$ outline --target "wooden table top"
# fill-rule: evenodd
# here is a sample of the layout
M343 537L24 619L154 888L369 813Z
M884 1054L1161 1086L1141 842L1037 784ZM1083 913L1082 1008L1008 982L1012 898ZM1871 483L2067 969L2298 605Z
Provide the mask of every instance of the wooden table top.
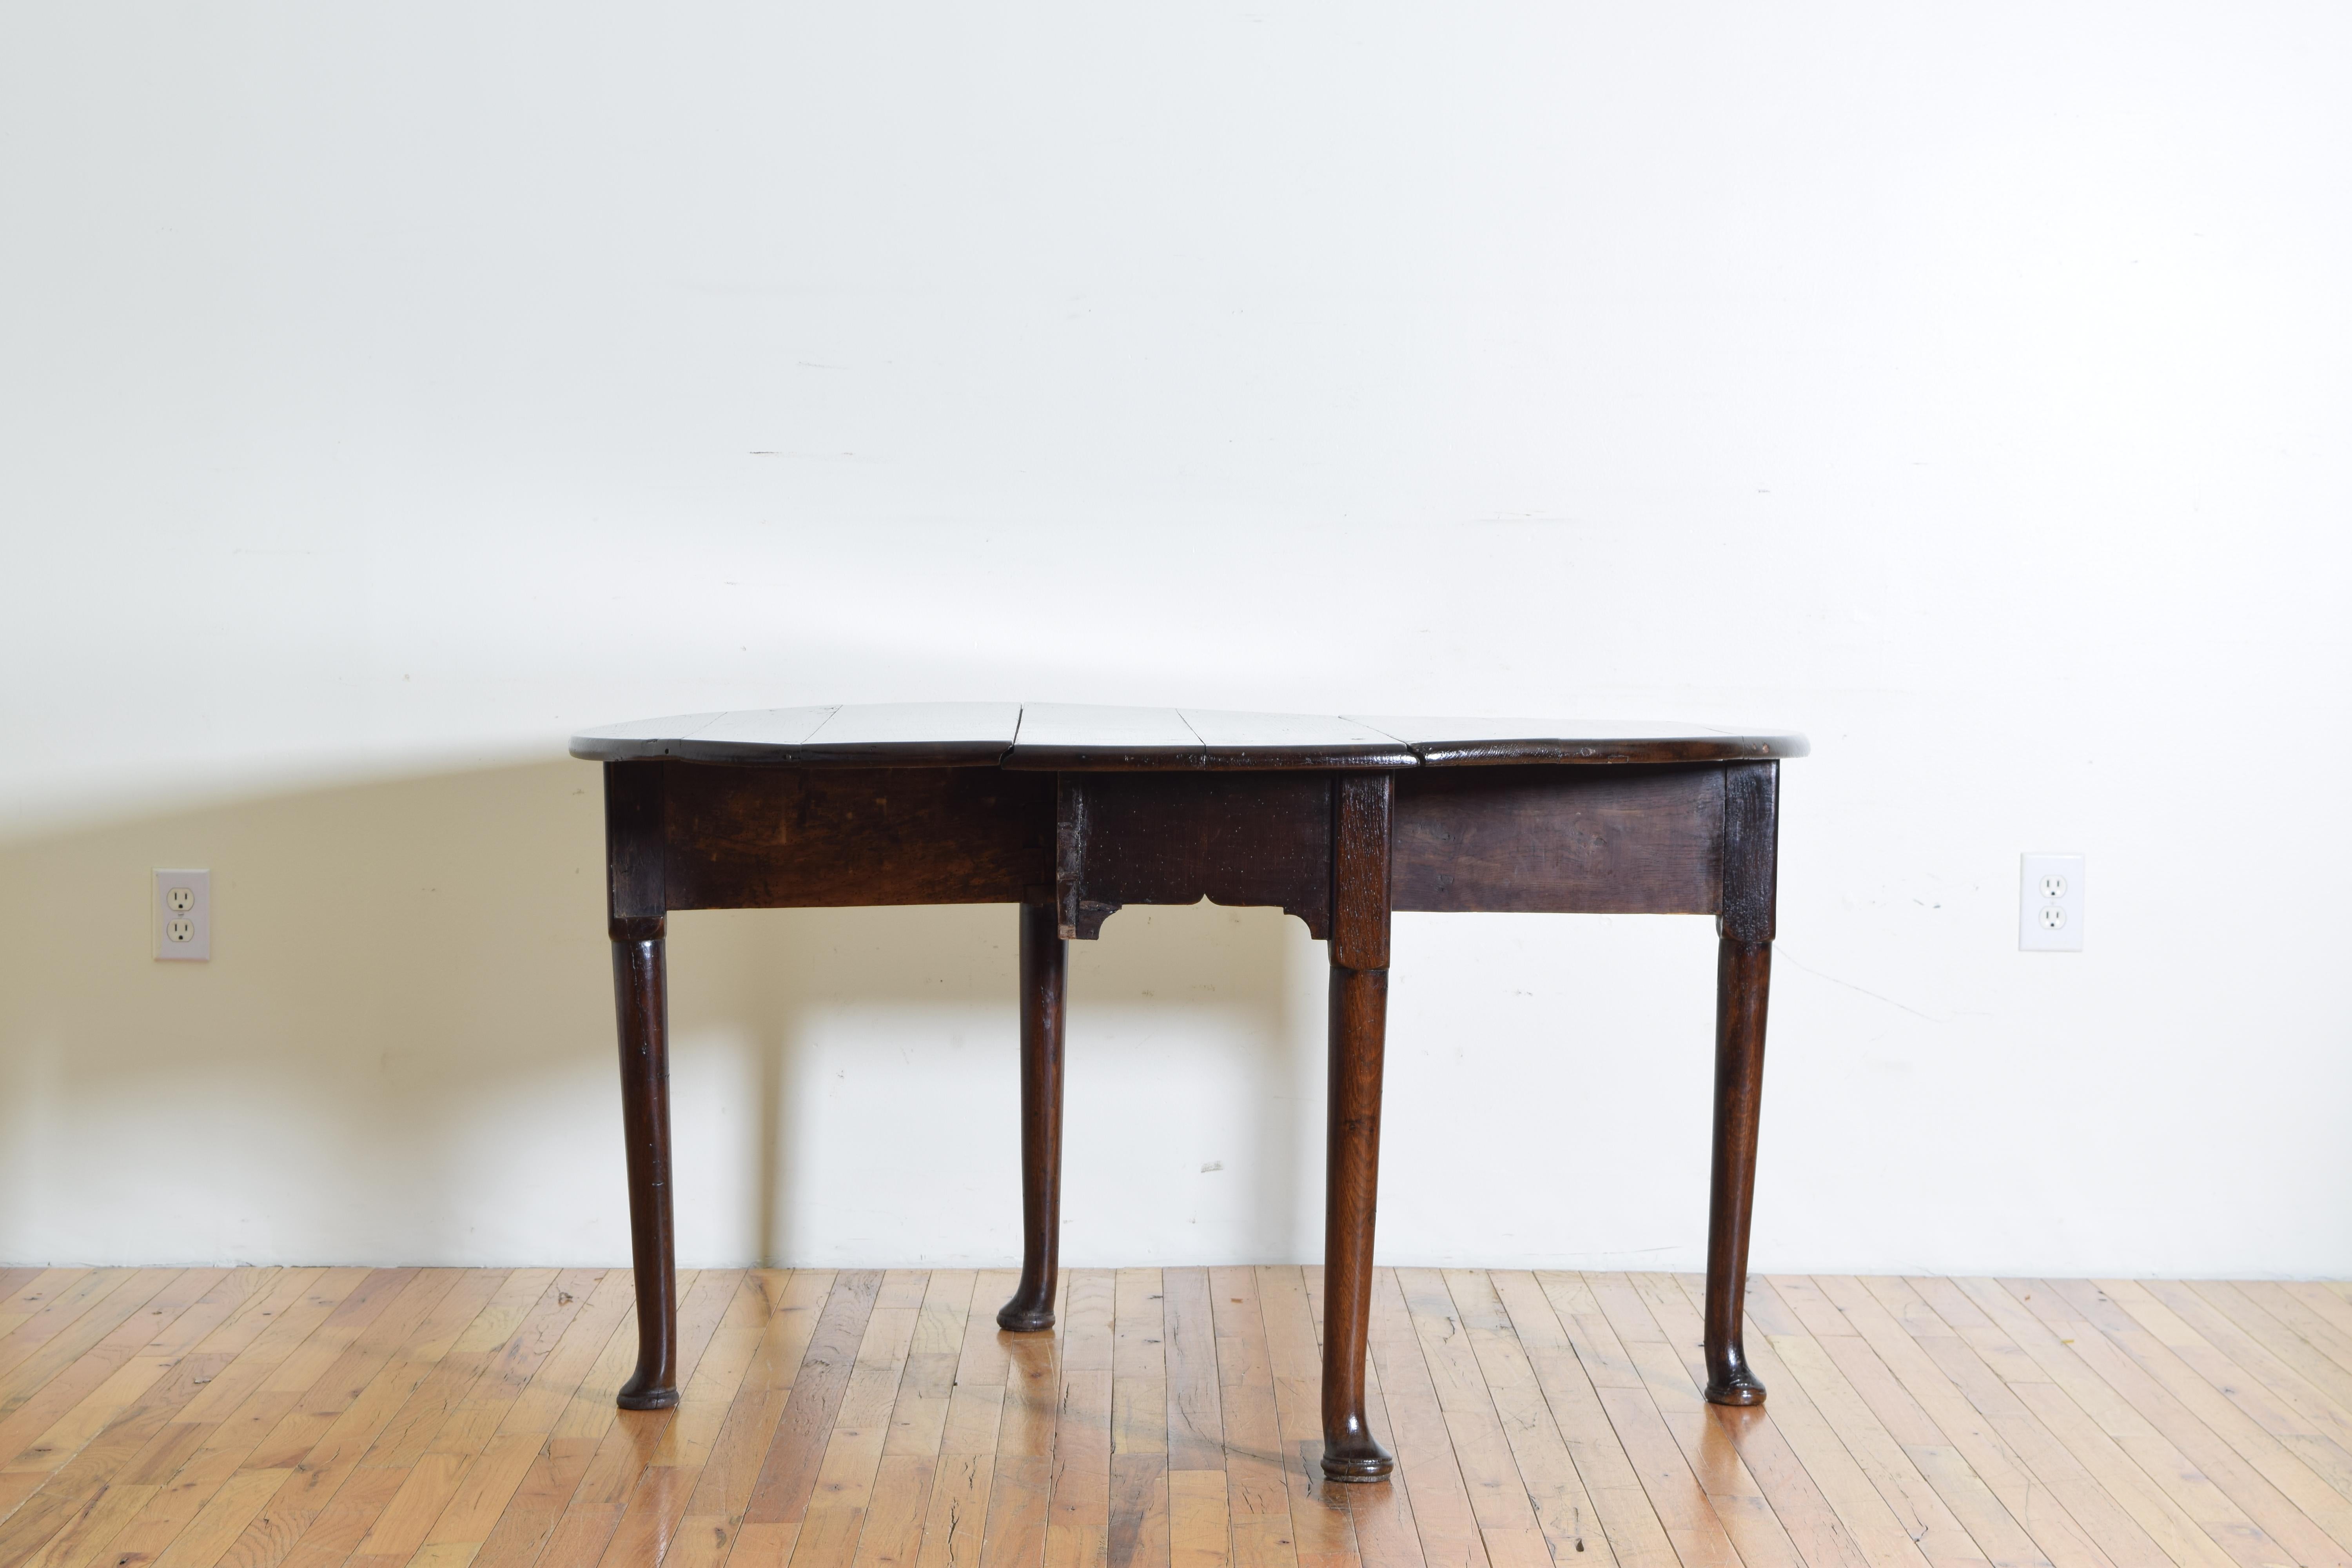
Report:
M571 755L602 763L658 759L804 767L992 766L1020 770L1137 772L1168 770L1401 769L1456 764L1702 763L1804 756L1810 748L1802 734L1741 731L1673 721L1284 714L1194 709L964 702L845 705L695 714L639 721L588 731L571 739Z

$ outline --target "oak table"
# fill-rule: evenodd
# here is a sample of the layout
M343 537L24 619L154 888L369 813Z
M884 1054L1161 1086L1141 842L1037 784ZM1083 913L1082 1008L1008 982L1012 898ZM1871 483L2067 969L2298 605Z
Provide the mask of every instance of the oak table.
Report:
M1774 913L1778 760L1807 753L1803 737L1665 723L1294 715L1168 709L963 703L824 707L690 715L613 726L574 737L571 754L604 764L609 897L640 1350L620 1405L660 1409L677 1401L664 921L668 910L961 903L1018 904L1024 1250L1022 1276L998 1322L1016 1333L1050 1329L1056 1286L1066 942L1097 938L1106 918L1126 904L1274 905L1301 919L1330 953L1322 1470L1335 1481L1378 1481L1394 1463L1365 1425L1364 1393L1391 910L1714 913L1719 929L1712 1176L1705 1331L1709 1402L1754 1405L1766 1393L1743 1357L1741 1324Z

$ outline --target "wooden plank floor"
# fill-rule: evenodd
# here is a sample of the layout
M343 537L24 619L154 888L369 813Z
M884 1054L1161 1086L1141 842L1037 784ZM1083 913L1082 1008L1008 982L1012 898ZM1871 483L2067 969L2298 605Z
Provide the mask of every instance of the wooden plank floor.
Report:
M612 1404L635 1349L625 1270L0 1269L0 1564L426 1568L1502 1568L2029 1564L2050 1568L2352 1568L2352 1289L2342 1284L1771 1278L1751 1287L1748 1348L1771 1394L1761 1410L1717 1411L1700 1402L1699 1281L1685 1276L1381 1269L1372 1335L1372 1418L1402 1461L1391 1485L1327 1488L1317 1470L1318 1271L1286 1267L1072 1271L1055 1335L1000 1336L992 1321L1010 1271L714 1271L680 1276L684 1398L674 1413L620 1414Z

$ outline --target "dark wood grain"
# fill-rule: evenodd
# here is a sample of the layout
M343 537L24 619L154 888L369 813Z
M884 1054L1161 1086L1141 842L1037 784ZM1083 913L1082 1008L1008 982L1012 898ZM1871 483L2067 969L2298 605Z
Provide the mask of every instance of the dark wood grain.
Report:
M1481 719L1362 716L1358 721L1399 738L1423 766L1492 765L1528 763L1596 764L1685 763L1806 755L1810 745L1801 734L1776 731L1740 733L1701 725L1655 721L1569 721L1541 719Z
M1715 1080L1707 1270L1704 1333L1708 1380L1705 1398L1717 1405L1748 1405L1763 1403L1767 1390L1750 1369L1745 1354L1742 1315L1752 1214L1771 945L1727 936L1719 940Z
M1774 939L1777 894L1777 810L1779 776L1777 762L1734 764L1723 770L1725 796L1720 929L1724 935L1745 941L1769 943Z
M791 708L639 721L583 731L571 741L572 755L598 761L667 759L789 766L989 766L1050 772L1255 769L1329 770L1530 763L1605 764L1715 762L1804 755L1804 737L1780 731L1735 732L1710 726L1671 722L1278 714L1213 710L1048 704L945 703Z
M647 720L585 732L572 741L572 755L600 761L658 759L787 766L993 766L1010 749L1022 715L1018 703L908 703L796 708L682 716L674 720Z
M1715 913L1719 898L1724 786L1718 768L1570 768L1526 766L1418 771L1398 775L1394 861L1394 909L1441 911Z
M1056 891L1064 936L1092 940L1109 914L1126 904L1192 904L1205 898L1223 905L1278 907L1300 918L1318 939L1327 934L1330 895L1330 777L1323 774L1276 773L1061 774L1058 784Z
M666 873L666 770L661 763L608 763L604 769L608 899L608 935L616 942L640 934L660 935L660 920L668 909Z
M1202 766L1211 770L1267 768L1370 769L1388 770L1416 765L1412 751L1394 738L1361 723L1338 717L1188 709L1181 710L1181 717L1201 740Z
M1020 705L1008 703L909 703L843 706L837 710L800 745L795 765L893 766L989 766L1002 761L1013 743L1023 716Z
M1052 884L1053 785L1051 778L973 768L772 769L672 763L656 764L667 774L667 907L680 909L1020 902Z
M1763 1403L1766 1389L1747 1363L1742 1332L1744 1296L1752 1215L1775 908L1777 843L1778 763L1737 763L1724 770L1726 798L1718 967L1707 1280L1704 1327L1708 1402L1745 1406Z
M1023 1181L1024 1263L1014 1294L997 1313L999 1327L1013 1332L1036 1332L1054 1326L1057 1267L1063 1103L1064 1032L1066 951L1052 905L1025 903L1020 910L1019 959L1021 1089L1021 1151Z
M1331 797L1331 894L1330 963L1349 969L1384 970L1389 966L1395 809L1395 780L1384 773L1335 779Z
M1806 752L1802 737L1672 724L1573 725L1543 721L1358 719L1184 710L948 704L781 710L643 721L578 737L574 752L606 761L608 882L640 1321L640 1362L621 1403L653 1406L676 1401L677 1329L669 1173L664 943L668 909L1003 902L1022 905L1024 1278L997 1321L1023 1332L1051 1327L1056 1281L1066 948L1128 903L1279 907L1331 942L1323 1471L1333 1480L1378 1480L1394 1463L1365 1426L1365 1381L1391 910L1717 913L1720 936L1708 1279L1704 1316L1709 1400L1730 1405L1763 1400L1740 1342L1775 903L1778 761ZM819 1456L781 1437L757 1489L754 1522L784 1522L805 1511ZM788 1408L830 1423L856 1344L850 1335L837 1368L819 1360L824 1327Z
M610 763L604 768L609 937L611 942L639 1353L635 1370L617 1394L624 1409L661 1409L677 1403L674 1218L670 1183L670 1120L668 1115L666 962L666 765L657 763Z
M1132 708L1065 704L1027 704L1023 710L1019 732L1003 764L1011 769L1061 772L1198 769L1206 763L1206 747L1178 710L1171 708Z
M1320 1405L1324 1438L1321 1469L1328 1480L1355 1483L1380 1481L1392 1473L1395 1459L1373 1436L1367 1419L1365 1369L1372 1286L1389 947L1388 889L1392 791L1390 774L1347 776L1337 782L1333 804L1334 884L1329 988L1324 1342Z
M634 721L584 731L571 738L570 752L574 757L600 762L652 761L687 755L689 744L709 735L710 739L696 755L702 761L754 761L790 752L837 710L835 706L709 712Z
M665 941L656 936L612 943L623 1096L623 1119L639 1347L636 1369L618 1393L617 1403L627 1410L667 1409L677 1404L675 1250L668 1100Z

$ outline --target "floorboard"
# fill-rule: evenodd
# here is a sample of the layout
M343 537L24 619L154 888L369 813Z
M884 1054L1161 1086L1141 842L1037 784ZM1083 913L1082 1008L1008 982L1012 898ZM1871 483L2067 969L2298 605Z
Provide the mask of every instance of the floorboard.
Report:
M1373 1424L1402 1460L1388 1486L1330 1487L1318 1468L1320 1270L1266 1267L1066 1271L1055 1334L1004 1336L992 1323L1010 1271L716 1270L680 1276L682 1402L673 1412L616 1412L635 1336L625 1270L0 1268L0 1568L2352 1568L2352 1288L2343 1284L1773 1277L1750 1282L1748 1347L1771 1394L1764 1407L1725 1411L1702 1403L1701 1281L1690 1276L1381 1268L1376 1280L1370 1376Z

